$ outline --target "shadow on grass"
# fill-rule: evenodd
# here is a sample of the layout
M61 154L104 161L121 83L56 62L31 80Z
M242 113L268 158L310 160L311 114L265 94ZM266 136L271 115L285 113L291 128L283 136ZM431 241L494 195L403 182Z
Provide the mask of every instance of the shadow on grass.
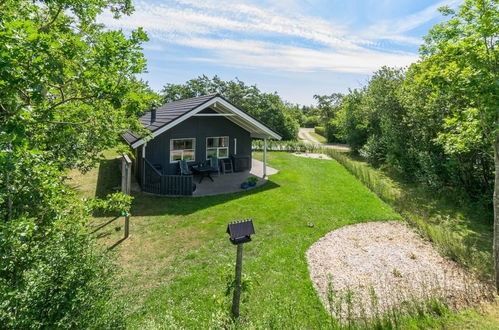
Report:
M91 226L92 230L93 229L90 233L91 234L93 234L99 231L105 227L106 227L113 222L119 218L118 216L117 216L105 222L106 223L95 225L97 226Z
M187 215L195 212L199 210L209 208L213 206L226 203L230 201L256 194L280 187L279 185L270 180L261 186L247 191L219 195L200 197L177 197L159 196L143 193L135 194L131 212L132 216L153 216L166 214L175 215Z
M120 186L120 180L119 159L104 159L99 162L99 167L95 193L95 198L105 198L109 194L116 192L116 188Z

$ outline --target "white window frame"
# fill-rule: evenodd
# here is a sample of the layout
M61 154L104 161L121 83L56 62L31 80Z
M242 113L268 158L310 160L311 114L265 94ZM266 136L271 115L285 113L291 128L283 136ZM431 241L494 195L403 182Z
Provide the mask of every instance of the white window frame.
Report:
M224 159L229 158L230 154L230 141L229 136L214 136L212 137L206 137L206 159L209 159L208 153L208 149L215 149L217 150L216 157L220 159ZM208 147L208 139L220 139L218 138L223 138L227 139L227 146L225 147ZM225 157L219 157L219 150L221 149L227 149L227 156Z
M196 138L176 138L174 139L170 139L170 152L169 159L171 164L173 163L177 163L180 161L178 160L172 160L173 152L182 152L181 157L182 161L184 157L184 151L193 151L194 157L194 159L187 161L191 161L195 162L196 160ZM174 141L178 141L179 140L192 140L193 142L193 149L175 149L174 151L173 147Z

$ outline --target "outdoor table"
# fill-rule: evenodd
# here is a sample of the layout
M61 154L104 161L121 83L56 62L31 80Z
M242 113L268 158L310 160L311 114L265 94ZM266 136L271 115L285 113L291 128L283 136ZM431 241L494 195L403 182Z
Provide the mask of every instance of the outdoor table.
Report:
M212 177L211 178L211 173L213 170L214 169L210 166L206 166L194 165L196 166L192 166L193 170L198 173L199 173L201 177L199 181L200 184L205 177L209 178L212 182L214 181Z

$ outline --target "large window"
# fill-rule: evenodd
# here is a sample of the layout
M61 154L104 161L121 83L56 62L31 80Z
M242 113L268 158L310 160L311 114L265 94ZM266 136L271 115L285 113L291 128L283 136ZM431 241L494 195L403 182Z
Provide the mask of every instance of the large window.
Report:
M195 161L195 138L188 138L184 139L170 139L170 162L173 163L182 160L191 161Z
M214 156L220 158L228 158L229 156L229 138L230 137L227 136L223 137L208 137L207 139L207 143L206 154L207 160L210 156Z

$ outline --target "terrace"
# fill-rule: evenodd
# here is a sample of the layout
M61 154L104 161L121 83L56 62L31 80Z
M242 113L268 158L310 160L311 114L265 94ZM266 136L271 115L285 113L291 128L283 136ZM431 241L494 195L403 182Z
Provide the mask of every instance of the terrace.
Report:
M191 195L195 197L217 195L237 192L242 190L241 184L250 177L254 177L258 178L255 188L267 182L267 175L275 174L279 171L271 167L265 166L264 162L252 158L251 170L237 172L224 174L221 172L218 174L211 174L212 180L208 178L201 178L199 174L187 176L175 175L164 175L148 163L146 169L145 182L143 186L143 191L155 194L182 195ZM195 191L191 192L193 183L196 187ZM252 189L255 187L250 187L247 189Z

